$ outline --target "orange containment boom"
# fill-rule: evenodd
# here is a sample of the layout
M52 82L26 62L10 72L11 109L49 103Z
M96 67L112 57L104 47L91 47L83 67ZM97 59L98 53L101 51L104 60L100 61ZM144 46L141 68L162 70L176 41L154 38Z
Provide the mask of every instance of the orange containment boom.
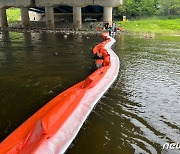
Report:
M0 144L0 154L51 154L64 153L71 143L75 137L82 126L87 117L92 110L94 106L112 84L117 77L119 70L119 59L116 54L112 51L111 47L115 41L112 37L108 36L108 33L103 33L102 38L106 40L93 48L93 54L102 55L102 59L95 60L98 65L98 69L83 81L77 84L66 90L54 98L38 111L27 120L12 133L2 142Z

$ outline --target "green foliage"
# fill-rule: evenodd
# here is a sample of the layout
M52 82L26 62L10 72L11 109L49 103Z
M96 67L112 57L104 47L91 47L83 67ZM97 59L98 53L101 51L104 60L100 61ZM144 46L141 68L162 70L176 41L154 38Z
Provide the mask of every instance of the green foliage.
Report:
M180 15L180 0L159 0L159 5L158 3L159 11L158 9L157 14L164 15Z
M20 21L20 9L14 8L11 8L7 9L7 18L9 23L14 23Z
M120 16L125 15L129 18L135 18L145 16L151 16L156 14L157 15L180 15L180 0L124 0L122 6L119 6L118 11L118 13Z
M156 6L154 2L154 0L124 0L123 3L123 5L119 7L118 11L120 15L125 15L129 18L136 18L141 16L146 15L150 16L154 14L156 10Z

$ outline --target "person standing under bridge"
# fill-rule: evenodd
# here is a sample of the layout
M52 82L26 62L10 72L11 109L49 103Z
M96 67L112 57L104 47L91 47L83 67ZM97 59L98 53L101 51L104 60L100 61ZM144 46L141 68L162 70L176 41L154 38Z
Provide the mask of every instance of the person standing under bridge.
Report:
M107 30L109 27L109 23L106 21L104 25L105 29Z
M114 34L116 34L117 28L116 23L114 21L113 24L111 25L113 25L112 29L113 29Z
M90 25L90 29L93 30L93 22L91 20Z

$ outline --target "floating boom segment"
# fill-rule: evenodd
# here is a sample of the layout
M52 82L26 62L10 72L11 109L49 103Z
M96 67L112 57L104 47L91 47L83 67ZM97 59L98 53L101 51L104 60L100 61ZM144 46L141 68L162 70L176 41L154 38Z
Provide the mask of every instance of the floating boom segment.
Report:
M112 84L117 77L119 70L119 59L116 54L112 51L111 47L115 41L112 37L108 36L108 33L103 33L102 37L106 40L93 48L93 55L101 55L102 59L95 60L102 65L93 73L83 81L77 84L66 90L57 96L49 102L37 112L27 120L5 139L0 145L0 154L25 154L30 153L32 154L49 153L53 154L58 153L60 154L65 152L79 131L87 117L90 113L95 105L98 101Z

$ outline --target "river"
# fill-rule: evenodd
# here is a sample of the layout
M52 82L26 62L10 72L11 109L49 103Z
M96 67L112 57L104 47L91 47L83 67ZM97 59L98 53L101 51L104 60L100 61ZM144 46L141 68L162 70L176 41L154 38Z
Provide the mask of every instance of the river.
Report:
M96 154L111 154L156 153L179 153L179 150L163 150L163 144L168 143L180 143L180 41L180 37L176 36L159 36L149 39L143 37L131 35L120 35L116 36L117 43L112 47L120 59L121 65L119 75L116 81L95 107L86 121L75 139L66 153L71 154L91 153ZM35 112L55 96L64 90L87 77L94 69L94 62L91 50L94 45L102 41L100 37L92 35L88 36L76 35L69 35L66 39L62 34L44 33L20 33L3 31L0 35L0 109L0 142L31 115Z

